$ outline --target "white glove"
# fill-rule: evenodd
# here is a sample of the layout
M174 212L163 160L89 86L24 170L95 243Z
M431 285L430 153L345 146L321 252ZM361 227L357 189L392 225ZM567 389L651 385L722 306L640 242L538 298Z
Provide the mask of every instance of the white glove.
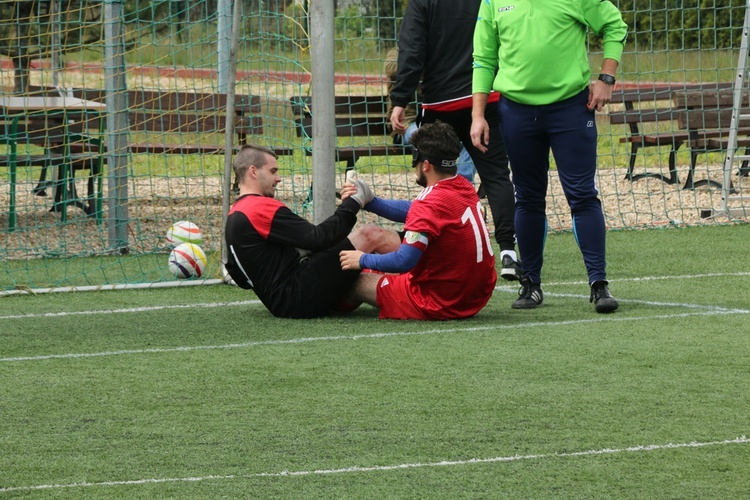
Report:
M353 198L362 208L374 199L374 194L368 185L363 181L358 179L357 174L355 170L349 170L346 174L346 182L354 184L357 188L357 192L349 197Z
M349 196L353 199L362 207L363 207L373 200L374 195L368 185L360 180L356 180L352 183L357 187L357 192Z

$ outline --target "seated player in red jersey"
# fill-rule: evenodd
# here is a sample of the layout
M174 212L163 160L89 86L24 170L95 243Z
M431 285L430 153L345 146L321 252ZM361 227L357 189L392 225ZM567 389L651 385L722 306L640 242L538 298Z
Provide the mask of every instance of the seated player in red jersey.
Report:
M283 180L279 177L276 153L267 148L245 144L240 150L233 163L234 172L240 189L240 195L228 214L225 230L228 253L226 269L237 285L246 289L253 289L268 310L275 316L291 318L307 318L323 316L335 312L342 298L350 289L359 275L359 270L342 270L339 261L339 254L341 250L389 251L399 247L399 236L395 233L368 224L350 234L360 208L371 200L372 194L367 185L342 202L331 216L317 226L293 213L282 201L275 199L276 185Z
M462 145L451 126L441 122L422 125L411 138L414 149L413 166L416 170L418 184L424 188L413 202L373 198L364 209L397 222L404 222L405 236L397 250L387 253L368 253L364 250L341 250L340 255L341 268L345 270L370 269L394 274L379 275L365 272L359 275L350 298L379 307L379 318L396 319L445 320L471 317L479 312L489 301L497 280L494 255L480 202L472 185L457 173L456 161ZM359 181L358 185L346 184L342 190L342 199L358 194L361 189L370 190Z

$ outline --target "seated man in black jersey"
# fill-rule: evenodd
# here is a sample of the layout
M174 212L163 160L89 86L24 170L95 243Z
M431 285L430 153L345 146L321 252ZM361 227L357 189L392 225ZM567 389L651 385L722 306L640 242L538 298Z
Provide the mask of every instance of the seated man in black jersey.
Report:
M240 149L233 163L234 171L241 193L228 215L225 232L229 252L226 269L239 287L254 290L261 301L275 317L306 318L324 316L336 311L343 298L359 276L360 271L342 271L338 254L343 250L361 250L365 252L388 252L397 249L401 240L395 232L382 229L374 225L366 225L351 234L359 209L373 199L371 191L365 184L353 195L342 201L332 216L316 226L295 214L282 202L274 198L276 186L282 180L278 174L277 157L272 149L247 144Z

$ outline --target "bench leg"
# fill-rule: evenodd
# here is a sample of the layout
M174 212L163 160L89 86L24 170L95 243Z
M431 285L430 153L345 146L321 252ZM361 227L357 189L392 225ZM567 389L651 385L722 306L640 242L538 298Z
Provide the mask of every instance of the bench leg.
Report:
M75 170L73 165L63 165L59 165L59 176L55 190L54 200L49 212L58 212L62 214L62 222L66 222L66 206L73 205L79 208L88 214L89 212L87 205L82 202L78 197L77 191L75 185Z
M634 181L644 178L656 178L668 184L679 184L679 176L676 167L676 156L677 150L682 146L682 141L674 144L670 152L668 161L669 175L665 176L664 174L652 172L646 172L637 174L633 174L633 171L635 163L635 158L631 152L630 167L626 179Z
M33 189L33 193L38 196L47 196L46 189L49 188L54 189L55 185L54 179L47 181L46 179L50 168L54 168L53 162L45 160L42 166L38 183ZM61 145L52 143L53 144L45 144L45 150L52 155L61 152Z
M89 171L89 176L87 180L87 197L81 208L89 217L95 217L98 225L101 225L103 218L103 182L104 160L102 155L95 160L90 160Z
M53 186L53 182L47 181L46 180L47 173L48 169L48 165L46 161L41 170L39 180L37 184L33 189L33 193L38 196L46 196L46 188Z
M99 179L100 175L97 168L92 168L89 176L87 180L87 199L83 209L86 214L90 216L98 215L99 210L98 205L98 194L100 191L95 189Z
M104 171L104 158L101 154L97 164L96 183L97 190L95 196L95 216L98 225L101 225L103 221L103 187L104 177L103 179Z
M750 162L747 160L743 160L741 164L738 172L738 176L741 177L748 177L750 174ZM750 154L750 147L749 147L745 149L745 154L746 156Z
M687 179L683 189L694 189L701 186L707 185L711 185L720 188L723 186L719 183L709 179L703 179L696 181L694 179L694 172L696 167L698 155L706 151L699 151L691 150L691 156L690 167ZM730 190L733 191L733 190L730 185Z
M670 176L664 181L668 184L679 184L679 176L677 172L676 165L676 157L677 149L680 147L681 143L672 148L669 155L668 163L670 171Z
M629 165L625 180L634 181L634 170L637 157L637 152L639 148L635 143L631 143L631 149L629 161Z

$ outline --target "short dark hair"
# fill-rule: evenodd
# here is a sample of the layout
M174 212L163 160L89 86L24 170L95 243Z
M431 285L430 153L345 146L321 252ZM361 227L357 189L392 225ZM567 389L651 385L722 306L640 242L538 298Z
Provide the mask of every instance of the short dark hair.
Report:
M425 158L437 168L444 172L455 174L457 171L456 160L461 151L462 144L452 126L440 121L432 122L421 126L414 132L410 139L411 144L419 151L419 155L423 160Z
M279 158L274 150L266 147L249 144L242 146L238 152L233 162L233 168L237 182L241 182L244 178L248 170L251 165L261 168L267 164L269 155L274 158Z

